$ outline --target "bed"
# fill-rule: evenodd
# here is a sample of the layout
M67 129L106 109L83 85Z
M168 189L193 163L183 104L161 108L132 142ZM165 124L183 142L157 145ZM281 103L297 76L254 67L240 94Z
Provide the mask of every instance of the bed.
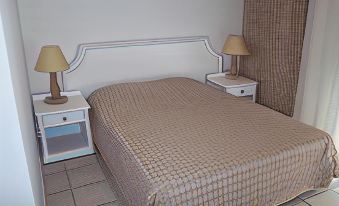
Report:
M334 157L336 153L330 136L321 131L298 122L267 108L229 95L189 78L168 78L155 81L119 84L100 88L90 95L89 102L92 108L90 115L94 142L121 193L120 198L126 205L274 205L285 201L309 189L328 186L335 174L336 161Z
M204 84L206 73L222 72L222 56L213 50L207 37L190 37L90 43L79 45L74 59L70 64L70 69L63 74L61 87L65 90L80 90L88 100L91 106L90 117L94 143L97 147L99 160L111 185L115 187L120 201L124 205L275 205L288 200L307 190L328 186L333 176L339 175L336 158L336 151L330 136L324 132L295 121L290 118L264 107L251 102L242 100L224 93Z

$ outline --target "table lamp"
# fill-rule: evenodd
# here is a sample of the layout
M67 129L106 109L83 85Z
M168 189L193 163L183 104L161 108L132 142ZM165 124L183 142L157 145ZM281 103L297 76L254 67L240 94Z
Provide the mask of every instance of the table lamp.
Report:
M70 67L66 60L59 46L55 45L48 45L42 47L35 67L35 71L42 72L49 72L50 74L50 88L51 96L49 96L44 99L44 102L48 104L62 104L67 102L68 100L67 96L61 96L60 93L60 89L57 80L57 73L55 72L61 72L66 70Z
M238 56L249 55L251 55L250 54L247 48L243 37L239 35L229 35L226 40L224 45L223 52L224 53L230 55L231 55L231 66L230 73L228 74L226 74L226 78L231 79L237 79L238 77L238 68L239 70L238 63Z

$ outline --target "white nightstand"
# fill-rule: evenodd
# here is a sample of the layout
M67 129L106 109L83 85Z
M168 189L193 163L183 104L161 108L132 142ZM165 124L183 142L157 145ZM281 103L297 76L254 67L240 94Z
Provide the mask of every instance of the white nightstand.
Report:
M50 94L45 94L33 95L33 102L36 119L38 137L42 146L43 158L45 164L48 163L94 153L88 113L89 105L79 91L75 91L73 92L62 92L62 95L68 96L68 102L64 104L52 105L44 103L43 99Z
M236 80L232 80L225 78L225 73L217 73L213 74L210 74L206 75L206 83L218 89L238 97L252 98L251 99L254 103L256 99L256 88L258 83L257 82L244 77L240 76Z

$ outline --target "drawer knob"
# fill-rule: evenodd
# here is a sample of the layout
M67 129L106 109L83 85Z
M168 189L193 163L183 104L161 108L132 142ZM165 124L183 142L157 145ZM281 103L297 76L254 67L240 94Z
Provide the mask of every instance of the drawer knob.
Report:
M241 90L242 95L244 92L244 90Z
M67 117L63 117L63 121L67 121Z

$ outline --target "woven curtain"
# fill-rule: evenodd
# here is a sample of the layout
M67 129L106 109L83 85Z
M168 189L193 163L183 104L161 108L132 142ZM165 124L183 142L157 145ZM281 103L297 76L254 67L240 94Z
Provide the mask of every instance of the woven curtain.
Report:
M257 93L257 102L289 116L293 115L294 106L301 60L304 34L309 0L245 0L243 34L252 56L241 57L240 68L240 74L244 76L259 82Z

